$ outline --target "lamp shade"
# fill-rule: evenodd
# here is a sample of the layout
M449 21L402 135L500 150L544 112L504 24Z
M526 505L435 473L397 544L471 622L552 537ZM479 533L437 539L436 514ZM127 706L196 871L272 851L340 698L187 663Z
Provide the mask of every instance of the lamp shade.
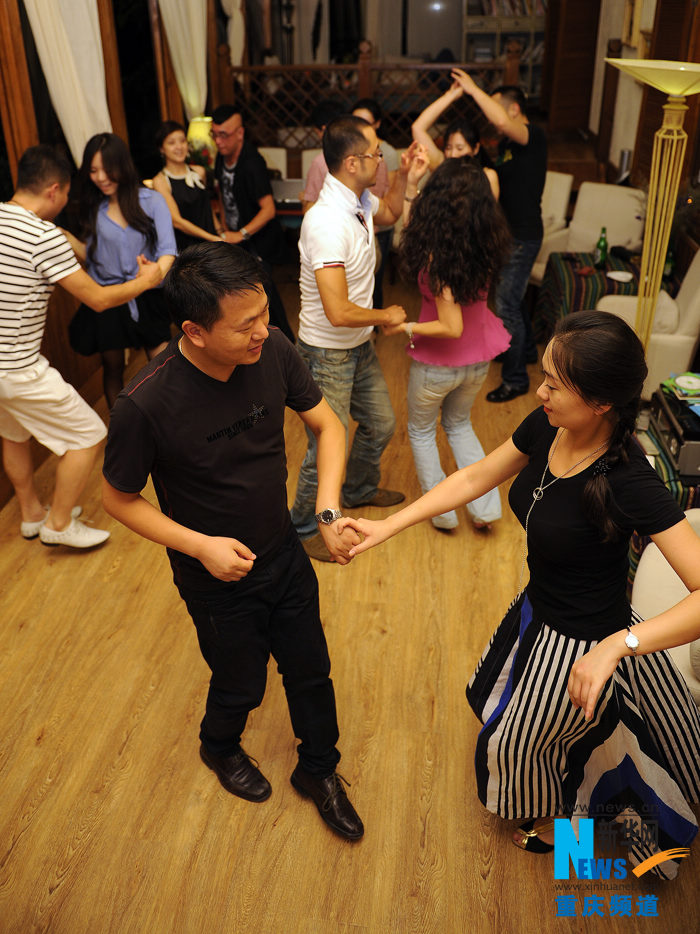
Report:
M187 134L188 143L197 148L207 145L213 146L210 134L212 122L212 117L202 115L192 119L189 124Z
M676 97L683 97L700 92L700 63L659 60L605 58L606 62L637 79L669 95Z

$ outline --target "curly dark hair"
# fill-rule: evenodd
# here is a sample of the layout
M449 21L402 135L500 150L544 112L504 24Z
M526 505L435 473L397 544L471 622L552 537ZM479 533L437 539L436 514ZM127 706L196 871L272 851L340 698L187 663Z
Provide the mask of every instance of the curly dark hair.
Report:
M82 239L92 238L87 254L92 258L96 245L96 220L99 207L104 197L90 177L91 164L97 152L101 152L103 167L109 178L118 184L117 196L121 210L129 226L143 234L149 247L155 249L158 235L154 223L141 207L139 197L140 180L126 144L116 134L104 132L94 135L86 144L81 165L76 176L76 189L74 197L77 202Z
M477 160L470 156L458 159L447 159L437 168L412 206L409 222L402 231L399 254L402 271L407 278L416 280L423 271L427 274L429 287L435 296L448 287L456 302L467 305L477 300L497 277L511 247L511 236L503 211L493 196L489 182Z

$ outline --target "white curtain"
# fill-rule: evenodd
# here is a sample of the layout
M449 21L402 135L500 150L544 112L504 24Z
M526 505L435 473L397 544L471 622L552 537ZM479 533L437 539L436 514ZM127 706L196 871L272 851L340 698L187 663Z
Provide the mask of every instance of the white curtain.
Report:
M230 51L230 61L232 66L236 67L242 64L245 45L245 15L244 10L245 0L221 0L222 9L228 18L227 33L227 39Z
M99 132L111 131L112 127L107 105L103 55L96 0L25 0L25 5L41 64L53 105L74 159L80 165L85 144L90 137Z
M202 115L206 104L207 88L207 0L158 0L179 91L183 101L188 119Z

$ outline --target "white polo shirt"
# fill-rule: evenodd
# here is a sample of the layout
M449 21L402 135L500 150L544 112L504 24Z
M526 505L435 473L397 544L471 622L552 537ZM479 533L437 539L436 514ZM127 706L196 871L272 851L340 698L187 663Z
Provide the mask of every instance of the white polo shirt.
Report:
M299 339L308 345L332 349L346 349L356 347L368 340L373 330L373 326L354 328L333 326L326 315L320 297L314 271L325 268L342 267L345 271L349 300L363 308L371 309L374 285L375 255L373 216L379 208L379 200L366 189L360 199L346 186L329 173L326 178L318 199L304 216L299 239L301 308L299 323Z

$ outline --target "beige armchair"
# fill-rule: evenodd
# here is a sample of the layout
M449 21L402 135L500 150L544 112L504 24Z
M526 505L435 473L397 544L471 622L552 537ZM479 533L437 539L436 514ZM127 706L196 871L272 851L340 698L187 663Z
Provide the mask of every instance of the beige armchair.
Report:
M631 603L644 619L652 617L668 609L687 596L688 590L670 566L657 546L652 542L645 549L641 556L634 580ZM676 666L683 676L696 703L700 707L700 638L692 643L672 648L669 652ZM686 517L696 533L700 535L700 508L686 510Z
M570 196L574 178L572 174L551 171L547 171L541 202L541 210L544 233L544 238L566 227Z
M698 251L688 269L675 300L664 291L659 292L652 332L647 352L648 375L643 388L643 398L649 398L662 381L674 373L681 373L689 369L694 358L700 332L700 251ZM619 296L609 295L601 299L596 306L598 310L613 312L622 318L634 328L637 306L637 296Z
M609 246L622 246L631 251L641 250L646 196L641 190L627 187L589 182L584 182L580 186L572 219L570 225L564 229L545 234L542 245L532 270L530 281L537 285L541 284L549 254L555 252L593 252L600 235L601 227L606 226Z

